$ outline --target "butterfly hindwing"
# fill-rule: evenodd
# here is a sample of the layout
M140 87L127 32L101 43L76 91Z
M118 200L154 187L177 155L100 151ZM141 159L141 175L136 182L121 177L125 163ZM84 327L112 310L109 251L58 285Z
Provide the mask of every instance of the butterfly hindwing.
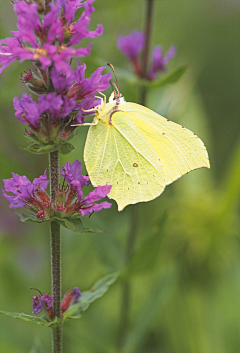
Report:
M178 178L192 170L203 167L210 167L208 155L205 147L203 143L193 132L173 122L168 120L147 108L137 104L131 103L126 103L120 107L128 114L129 119L133 121L150 142L160 159L166 172L166 185L171 183Z

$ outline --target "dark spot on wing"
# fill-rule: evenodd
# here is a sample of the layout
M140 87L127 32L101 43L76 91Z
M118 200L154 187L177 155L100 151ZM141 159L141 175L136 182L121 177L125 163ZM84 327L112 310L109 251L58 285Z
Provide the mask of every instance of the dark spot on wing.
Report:
M133 167L138 167L138 164L137 163L133 163Z
M140 184L140 182L137 183Z
M165 135L165 132L162 132L162 135Z
M117 184L118 186L118 182L117 180Z

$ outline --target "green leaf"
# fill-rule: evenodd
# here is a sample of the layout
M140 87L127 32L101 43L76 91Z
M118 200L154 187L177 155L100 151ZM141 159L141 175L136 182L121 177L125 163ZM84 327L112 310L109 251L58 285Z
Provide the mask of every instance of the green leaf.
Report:
M163 237L165 223L166 225L167 215L165 211L157 225L157 229L154 233L149 235L142 243L139 248L135 253L130 263L128 268L127 275L130 276L140 274L147 271L153 271L157 262Z
M67 218L62 218L55 217L51 218L52 221L56 221L61 225L75 232L80 233L101 233L105 231L99 230L97 230L85 227L80 217L74 217L69 219Z
M20 319L29 322L47 327L56 327L62 325L62 320L57 317L52 321L50 322L41 318L37 317L38 316L27 315L23 313L14 313L0 310L0 314L1 314L12 317L13 318Z
M60 145L59 147L59 151L60 153L65 155L66 154L70 153L71 152L75 149L75 146L70 143L66 142L66 143Z
M58 146L52 145L44 145L36 143L34 143L28 146L23 148L23 149L27 150L32 153L37 154L43 154L55 151L58 149Z
M53 217L48 220L39 220L35 217L32 215L18 214L22 222L35 223L41 223L49 221L55 221L57 222L64 227L78 233L103 233L104 231L96 229L89 228L84 226L82 221L80 217L67 218L63 218Z
M18 214L17 212L17 214L20 218L21 222L36 223L42 223L45 221L39 220L35 217L32 215Z
M167 85L176 83L184 74L186 72L187 66L181 66L172 71L168 74L166 75L162 78L161 79L150 82L151 81L145 81L145 84L147 87L154 88L162 87Z
M97 281L90 291L88 291L82 292L82 294L78 302L69 307L67 311L63 314L63 321L67 319L68 318L76 319L81 317L83 312L89 307L89 305L97 299L103 296L109 288L109 286L115 282L119 275L118 273L113 273L104 277Z

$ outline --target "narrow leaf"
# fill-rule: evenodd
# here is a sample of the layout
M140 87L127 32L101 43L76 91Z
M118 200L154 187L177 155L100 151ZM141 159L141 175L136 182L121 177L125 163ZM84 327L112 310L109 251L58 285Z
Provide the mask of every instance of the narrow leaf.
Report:
M76 319L81 317L83 312L87 309L92 302L99 298L103 296L109 288L110 285L114 283L119 275L118 273L113 273L108 275L97 281L90 291L87 291L83 292L78 302L72 305L63 315L63 321L67 319L68 318Z
M70 153L71 152L75 149L75 146L70 143L66 142L65 144L61 144L59 147L59 151L60 153L65 155L66 154Z
M0 314L1 314L12 317L13 318L20 319L29 322L47 327L56 327L62 325L62 321L57 317L52 321L50 322L41 318L35 316L29 315L27 315L23 313L14 313L0 310Z
M145 82L145 85L151 88L155 88L162 87L167 85L176 83L184 74L186 72L187 66L181 66L172 71L167 75L166 75L162 78L158 80L150 82L149 81Z
M37 154L43 154L55 151L58 149L58 146L52 145L43 145L36 143L34 143L26 147L23 148L26 150L27 150L32 153Z
M54 217L50 220L54 220L56 221L61 225L75 232L80 233L99 233L104 232L101 230L95 230L84 226L80 217L74 217L69 219L67 218L62 218Z
M17 214L20 218L21 222L37 223L42 223L45 221L39 220L35 217L32 215L18 214L17 212Z

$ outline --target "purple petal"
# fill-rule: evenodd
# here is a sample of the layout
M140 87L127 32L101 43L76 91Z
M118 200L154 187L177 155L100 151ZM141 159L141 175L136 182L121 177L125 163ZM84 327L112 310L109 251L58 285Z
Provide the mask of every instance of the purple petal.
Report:
M79 289L77 288L79 287L76 287L72 290L71 295L74 296L73 304L74 303L76 303L80 297L81 295L81 293Z
M95 204L89 205L85 208L86 209L82 208L79 210L82 216L84 216L89 213L95 212L99 212L100 211L104 208L105 209L111 208L112 204L108 202L104 201L106 202L99 203L101 204Z
M117 44L119 49L132 61L136 61L140 52L141 52L144 46L145 40L145 36L144 32L140 32L135 30L128 35L126 36L119 36Z
M107 184L103 186L100 185L98 186L83 199L82 203L83 205L87 203L92 203L100 200L105 197L110 193L112 186L113 185L107 185Z
M46 190L47 187L49 182L47 179L47 170L45 170L44 174L38 178L35 178L33 182L33 186L35 190L36 189L39 187L40 187L44 190Z

